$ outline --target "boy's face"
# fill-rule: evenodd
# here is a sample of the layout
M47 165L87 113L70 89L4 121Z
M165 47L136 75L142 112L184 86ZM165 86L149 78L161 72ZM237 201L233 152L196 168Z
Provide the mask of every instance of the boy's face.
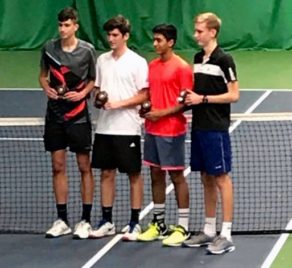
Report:
M78 29L79 25L74 21L70 19L69 20L61 22L59 20L58 24L58 28L59 34L61 39L68 39L75 35L75 34Z
M198 22L200 23L195 23L194 28L194 37L199 46L204 47L208 46L209 43L216 38L216 30L214 29L208 29L206 23L207 22Z
M164 35L158 33L154 33L153 40L153 46L157 54L162 55L160 54L165 54L167 52L172 49L173 45L173 40L167 40Z
M113 50L117 50L123 47L126 43L129 38L129 34L127 33L123 35L120 31L119 29L114 29L111 31L107 32L107 40L111 49Z

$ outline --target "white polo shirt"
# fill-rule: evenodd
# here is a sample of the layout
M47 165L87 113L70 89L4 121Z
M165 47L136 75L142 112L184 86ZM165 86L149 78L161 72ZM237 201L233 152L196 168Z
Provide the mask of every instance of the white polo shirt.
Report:
M137 94L139 90L148 87L148 65L145 59L140 56L136 53L129 49L117 60L112 57L112 51L103 54L98 57L96 67L96 80L95 85L108 93L109 100L115 101L127 99ZM141 135L141 119L138 113L138 107L134 107L130 108L124 108L112 110L108 110L100 109L98 115L97 120L96 133L100 134L119 135Z

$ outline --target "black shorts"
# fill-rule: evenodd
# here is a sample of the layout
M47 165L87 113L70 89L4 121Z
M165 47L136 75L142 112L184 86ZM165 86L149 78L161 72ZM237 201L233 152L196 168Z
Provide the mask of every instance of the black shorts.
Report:
M87 152L91 151L92 139L91 125L90 122L85 123L71 124L63 124L51 122L46 122L45 126L44 137L44 143L46 151L50 151L51 152L65 149L69 146L69 150L76 153L81 152Z
M92 157L92 167L105 170L106 169L118 169L122 173L128 173L128 174L140 172L141 170L141 146L140 142L141 138L137 135L133 136L123 135L111 135L95 134Z

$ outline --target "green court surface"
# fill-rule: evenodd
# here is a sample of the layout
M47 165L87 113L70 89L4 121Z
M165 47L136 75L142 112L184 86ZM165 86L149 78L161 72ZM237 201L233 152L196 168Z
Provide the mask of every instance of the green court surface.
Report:
M287 268L292 266L292 236L290 235L283 247L277 256L275 260L272 264L271 268Z
M271 88L288 89L292 89L292 81L291 77L292 73L292 51L234 51L229 53L233 55L237 65L239 82L241 88L264 89ZM0 88L38 88L39 86L38 82L39 64L40 51L0 51L0 73L1 77L0 84ZM193 56L195 51L176 51L191 64ZM153 53L149 53L141 52L141 54L149 60L157 56Z

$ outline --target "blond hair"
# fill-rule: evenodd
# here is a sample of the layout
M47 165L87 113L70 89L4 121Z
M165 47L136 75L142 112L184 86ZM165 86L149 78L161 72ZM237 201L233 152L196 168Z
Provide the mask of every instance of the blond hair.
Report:
M216 36L217 36L219 32L221 27L221 23L222 23L220 18L215 14L210 12L205 12L207 13L202 13L198 15L194 18L194 23L206 23L206 27L210 30L210 29L214 29L217 31Z

